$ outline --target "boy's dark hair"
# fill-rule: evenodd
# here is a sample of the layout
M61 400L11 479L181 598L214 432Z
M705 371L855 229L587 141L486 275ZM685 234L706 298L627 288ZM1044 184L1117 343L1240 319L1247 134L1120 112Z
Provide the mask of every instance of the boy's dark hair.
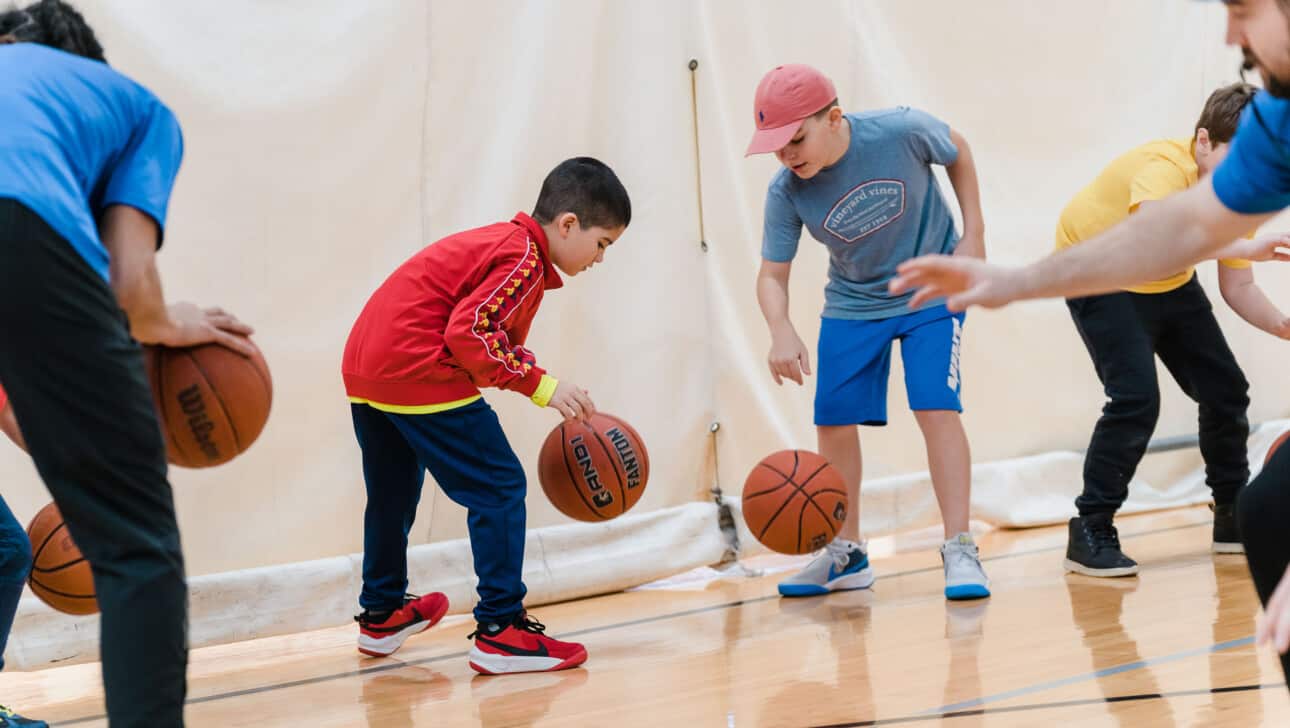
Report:
M92 29L76 9L62 0L40 0L21 9L14 8L0 13L0 37L11 36L15 41L37 43L100 62L106 63L104 52Z
M582 228L599 227L610 229L627 226L631 219L631 204L626 190L612 169L598 160L590 157L576 157L564 161L555 167L544 180L532 216L539 224L549 224L562 213L570 212L576 215Z
M827 116L828 112L834 107L839 105L839 100L835 96L835 98L818 111L813 114L813 118L817 120L822 119Z
M1211 143L1216 144L1228 143L1235 137L1241 114L1257 92L1257 88L1249 84L1237 82L1217 89L1208 97L1196 126L1197 131L1202 128L1207 130Z

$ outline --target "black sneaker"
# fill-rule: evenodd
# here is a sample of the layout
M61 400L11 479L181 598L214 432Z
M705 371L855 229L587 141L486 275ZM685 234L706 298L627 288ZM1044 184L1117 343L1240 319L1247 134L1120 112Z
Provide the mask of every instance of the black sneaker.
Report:
M1216 504L1210 506L1214 514L1213 531L1213 549L1214 553L1235 554L1244 553L1244 548L1240 538L1239 527L1237 522L1234 503L1220 505Z
M1094 514L1088 516L1072 518L1069 522L1068 548L1064 566L1069 571L1096 577L1115 577L1135 575L1139 570L1138 564L1121 551L1117 531L1112 522L1112 514Z

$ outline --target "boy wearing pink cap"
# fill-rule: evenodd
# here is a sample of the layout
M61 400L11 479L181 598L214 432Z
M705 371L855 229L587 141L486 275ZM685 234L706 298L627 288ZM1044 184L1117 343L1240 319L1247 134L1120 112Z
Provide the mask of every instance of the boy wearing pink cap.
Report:
M964 314L951 314L939 300L910 311L907 295L891 296L886 289L899 263L927 252L984 257L984 232L975 167L965 138L934 117L906 107L848 114L841 110L833 83L815 68L794 64L774 68L758 84L754 110L756 129L747 154L774 153L783 165L768 187L757 297L773 338L768 363L777 385L787 378L800 384L811 373L809 353L788 317L788 279L803 226L830 251L830 265L819 342L815 421L820 451L843 475L853 507L838 538L802 571L778 585L782 596L806 596L869 587L875 579L859 531L860 447L857 425L884 426L892 342L900 341L909 404L924 435L933 485L943 518L946 540L941 548L949 600L989 597L988 583L969 529L970 451L961 420L959 353ZM945 166L963 214L964 234L957 235L951 211L932 174L933 163Z

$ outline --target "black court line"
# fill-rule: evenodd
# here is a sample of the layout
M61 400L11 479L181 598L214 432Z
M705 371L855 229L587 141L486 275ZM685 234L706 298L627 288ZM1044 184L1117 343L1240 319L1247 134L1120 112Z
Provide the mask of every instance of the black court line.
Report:
M1271 689L1286 689L1286 683L1279 683L1233 686L1217 688L1207 688L1160 693L1129 695L1022 705L1009 707L977 709L933 714L924 714L895 718L813 726L810 728L863 728L944 720L965 717L1076 707L1082 706L1166 699L1199 695L1213 695Z
M187 706L262 693L378 673L409 667L436 663L468 656L469 650L419 659L383 664L371 667L234 691L186 699ZM766 596L740 600L594 627L560 634L560 639L598 633L761 603L782 598L777 592ZM986 563L1066 550L1064 544L984 558L980 560ZM1120 535L1124 540L1213 525L1208 521ZM942 567L932 566L887 574L882 578L887 579L940 571ZM59 722L59 725L73 725L107 719L106 715L101 714ZM978 714L985 711L963 711L961 715ZM872 723L857 723L856 726L879 725ZM1004 709L992 709L996 712Z

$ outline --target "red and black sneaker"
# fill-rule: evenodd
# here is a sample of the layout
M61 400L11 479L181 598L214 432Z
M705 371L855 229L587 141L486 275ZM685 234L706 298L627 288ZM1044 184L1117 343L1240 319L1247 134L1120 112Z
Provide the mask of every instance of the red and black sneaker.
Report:
M373 614L368 609L354 618L359 624L358 651L364 654L375 657L385 657L399 649L408 637L426 630L440 620L448 611L449 603L445 594L436 592L419 597L412 595L407 596L402 607L394 612Z
M477 630L469 635L476 642L469 656L470 667L482 674L491 675L513 673L563 670L581 665L587 658L586 649L581 644L556 640L544 634L545 626L523 612L509 625L477 625Z

